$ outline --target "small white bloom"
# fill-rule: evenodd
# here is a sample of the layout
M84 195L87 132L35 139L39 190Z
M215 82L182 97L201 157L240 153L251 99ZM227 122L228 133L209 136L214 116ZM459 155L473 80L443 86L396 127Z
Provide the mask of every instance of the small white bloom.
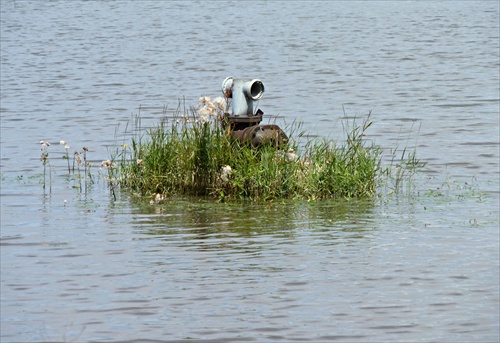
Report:
M107 167L108 168L112 166L110 165L112 165L110 160L104 160L106 161L102 161L101 166Z
M226 100L222 97L218 97L212 100L213 106L214 104L216 108L222 111L224 111L226 106Z
M222 181L227 182L229 181L229 177L232 173L232 170L230 166L229 165L225 165L227 166L222 167L221 173L221 177L220 175Z
M199 98L200 103L205 103L210 102L210 97L206 96L202 96L201 98L200 96L200 100Z
M294 149L291 149L291 147L285 155L286 160L289 162L296 161L298 158L299 157L295 154Z
M214 112L216 109L215 105L211 102L207 102L205 106L209 111Z
M301 160L301 164L305 167L311 167L312 163L312 162L311 158L305 158Z
M198 112L198 113L201 117L206 116L210 116L211 114L211 113L210 109L205 106L201 108L200 108Z
M60 143L60 145L66 145L66 142L63 140L61 140Z
M165 199L164 196L158 193L157 193L155 197L155 198L154 202L157 203L158 203L163 200Z

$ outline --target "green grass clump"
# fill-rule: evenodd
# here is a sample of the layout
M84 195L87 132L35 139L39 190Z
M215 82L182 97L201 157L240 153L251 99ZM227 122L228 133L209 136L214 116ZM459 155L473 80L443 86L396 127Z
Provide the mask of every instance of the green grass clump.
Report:
M346 129L347 140L342 145L327 139L307 141L299 147L295 137L290 134L288 142L278 148L271 145L254 148L233 139L229 131L217 120L198 120L193 109L192 117L185 116L168 120L164 119L156 126L150 129L145 136L132 139L132 143L124 147L113 159L115 166L110 175L122 189L128 189L146 196L161 195L160 199L170 196L205 196L220 200L245 199L264 201L279 199L317 199L337 197L370 197L374 195L381 175L381 150L372 143L369 147L363 138L364 132L371 124L369 117L358 126L354 120L351 128ZM301 132L298 138L304 137Z

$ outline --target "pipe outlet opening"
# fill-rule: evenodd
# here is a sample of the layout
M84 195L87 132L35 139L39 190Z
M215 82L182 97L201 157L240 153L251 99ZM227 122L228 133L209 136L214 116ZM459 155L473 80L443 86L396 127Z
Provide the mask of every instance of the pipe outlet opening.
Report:
M251 98L253 100L259 100L262 98L264 91L265 90L264 85L261 80L255 79L245 83L243 87L243 91L247 97Z

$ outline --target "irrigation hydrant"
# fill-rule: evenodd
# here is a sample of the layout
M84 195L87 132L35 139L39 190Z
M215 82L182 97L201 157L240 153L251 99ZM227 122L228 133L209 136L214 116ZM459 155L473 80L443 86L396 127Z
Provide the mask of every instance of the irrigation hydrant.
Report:
M285 133L276 125L259 125L262 120L264 113L259 109L254 112L254 102L260 100L264 92L264 85L260 79L245 80L232 77L227 77L222 84L222 92L226 98L232 98L232 106L231 113L227 113L225 118L231 129L233 137L243 142L249 142L252 146L257 147L261 145L271 143L278 147L281 144L286 143L288 139Z
M222 87L222 91L225 96L233 99L231 117L243 117L254 116L253 107L254 101L260 100L264 92L264 85L261 80L255 79L249 81L235 78L233 77L228 77L223 82Z

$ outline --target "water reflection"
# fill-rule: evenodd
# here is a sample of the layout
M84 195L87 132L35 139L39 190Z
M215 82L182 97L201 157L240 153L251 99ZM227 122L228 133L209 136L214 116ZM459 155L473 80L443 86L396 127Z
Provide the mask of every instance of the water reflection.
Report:
M159 239L167 244L194 245L204 249L239 249L255 245L263 246L273 242L268 248L273 249L281 243L293 244L297 237L306 234L319 244L336 244L364 237L374 229L372 222L375 204L373 199L357 200L334 199L320 202L292 201L269 204L259 204L243 202L224 204L199 199L195 200L172 199L163 203L151 205L136 201L132 225L143 237Z

